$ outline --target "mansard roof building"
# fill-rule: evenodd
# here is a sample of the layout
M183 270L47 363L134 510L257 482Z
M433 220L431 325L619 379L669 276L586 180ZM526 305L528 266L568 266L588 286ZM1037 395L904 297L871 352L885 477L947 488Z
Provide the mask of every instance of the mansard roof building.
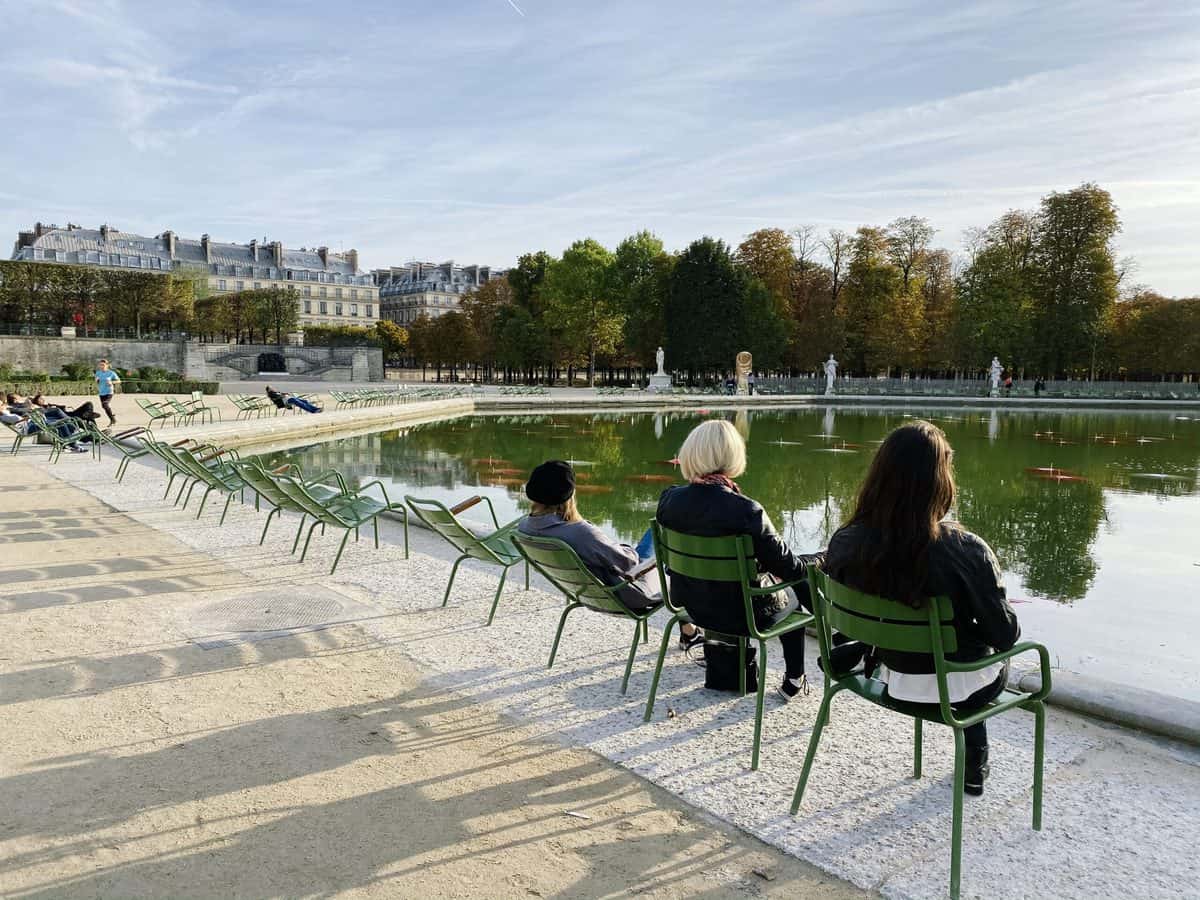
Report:
M462 295L493 279L503 277L507 271L479 265L458 266L452 260L440 264L414 261L405 265L373 270L373 275L379 290L382 317L402 325L410 324L422 315L435 318L457 308Z
M12 259L164 272L201 269L207 273L210 292L221 293L269 287L292 287L296 290L300 325L329 324L373 325L378 317L378 291L371 274L359 269L357 250L331 254L327 247L288 249L278 241L252 240L246 244L215 242L206 233L197 240L181 237L169 230L152 237L123 232L107 224L92 230L69 224L65 228L37 223L32 230L19 232Z

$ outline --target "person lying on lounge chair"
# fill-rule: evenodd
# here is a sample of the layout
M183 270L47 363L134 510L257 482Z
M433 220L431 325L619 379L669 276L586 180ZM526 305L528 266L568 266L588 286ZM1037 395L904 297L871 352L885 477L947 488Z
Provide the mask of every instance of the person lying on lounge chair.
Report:
M317 413L323 410L308 401L285 392L275 391L268 385L265 392L270 400L280 409L291 407L298 408L310 413Z

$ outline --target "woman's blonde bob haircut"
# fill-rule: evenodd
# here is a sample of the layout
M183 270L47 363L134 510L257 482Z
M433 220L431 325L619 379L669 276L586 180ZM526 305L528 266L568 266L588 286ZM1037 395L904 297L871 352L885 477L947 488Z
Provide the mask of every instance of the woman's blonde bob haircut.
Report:
M691 431L681 447L678 456L682 473L687 480L692 481L709 474L720 473L732 478L740 476L746 469L746 453L744 441L732 424L725 420L714 419L704 422Z

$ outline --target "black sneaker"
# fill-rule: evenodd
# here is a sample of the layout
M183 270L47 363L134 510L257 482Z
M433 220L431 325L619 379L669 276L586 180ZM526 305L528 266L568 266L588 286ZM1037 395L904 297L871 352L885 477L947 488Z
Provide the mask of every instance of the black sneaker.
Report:
M807 696L810 691L810 687L806 675L802 675L797 679L785 677L780 685L778 686L777 691L785 703L789 702L794 698L800 695Z
M698 629L690 636L683 634L681 629L678 641L680 651L686 652L695 646L702 644L705 640L703 630Z

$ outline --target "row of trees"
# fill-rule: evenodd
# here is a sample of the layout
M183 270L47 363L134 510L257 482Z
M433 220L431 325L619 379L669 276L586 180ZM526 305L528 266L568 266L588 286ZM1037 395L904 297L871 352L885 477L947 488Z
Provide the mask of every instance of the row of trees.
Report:
M590 384L598 367L613 375L651 367L656 347L664 346L670 367L691 377L717 375L731 369L738 350L752 351L759 372L817 372L823 359L834 352L848 375L981 373L995 354L1018 375L1117 377L1200 373L1200 300L1168 300L1130 282L1130 264L1117 261L1113 244L1120 222L1110 194L1094 184L1047 195L1035 211L1011 211L984 228L969 231L962 255L933 245L934 227L922 217L902 217L883 227L864 226L851 233L835 229L821 235L814 227L756 230L735 249L706 236L672 255L652 233L638 232L610 251L591 238L575 242L558 259L543 251L523 255L506 279L487 283L462 299L461 310L411 324L409 353L419 363L443 367L475 366L530 378L586 371Z
M197 278L188 272L166 274L22 261L0 261L0 321L10 324L57 327L74 326L86 329L124 329L140 336L145 331L186 329L194 320Z

